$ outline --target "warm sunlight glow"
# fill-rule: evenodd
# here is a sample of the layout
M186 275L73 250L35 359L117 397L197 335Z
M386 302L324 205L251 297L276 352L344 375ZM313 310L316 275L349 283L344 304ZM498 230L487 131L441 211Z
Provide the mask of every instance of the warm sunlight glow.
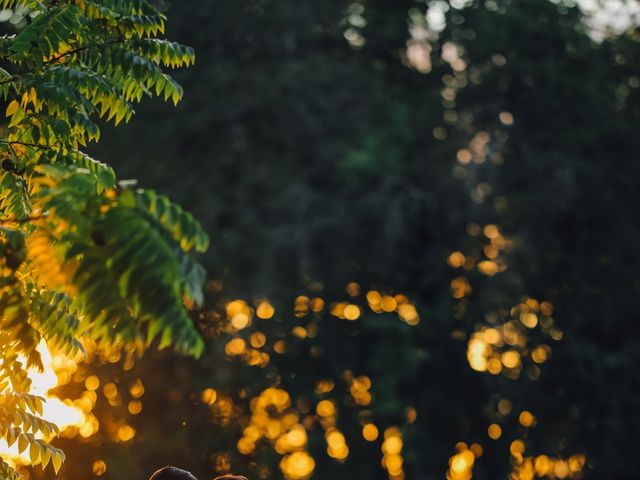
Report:
M29 370L29 376L32 382L29 393L47 399L43 404L43 413L42 418L57 425L63 432L66 428L73 427L81 428L87 420L82 409L49 394L49 391L58 386L59 382L58 371L66 369L75 364L74 361L62 355L52 355L44 341L42 341L37 349L41 356L44 367L42 373L34 369ZM19 453L17 443L8 448L6 439L0 439L0 453L14 463L29 464L28 452ZM18 360L25 363L24 356Z

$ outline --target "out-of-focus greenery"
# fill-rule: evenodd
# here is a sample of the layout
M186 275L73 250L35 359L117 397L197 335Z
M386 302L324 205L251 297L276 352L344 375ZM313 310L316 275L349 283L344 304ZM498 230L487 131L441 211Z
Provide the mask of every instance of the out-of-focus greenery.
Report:
M196 314L210 346L202 362L152 354L122 373L116 357L79 369L64 393L81 395L89 383L98 393L94 413L102 424L99 435L69 439L67 449L75 452L62 472L66 479L85 478L92 469L108 478L142 478L160 464L173 463L189 467L203 479L228 469L255 477L346 478L475 479L514 478L634 478L638 469L633 434L640 429L638 329L633 324L638 307L640 224L638 219L640 38L635 30L597 42L591 39L578 10L566 2L541 0L421 2L394 0L300 2L296 0L172 2L169 35L196 48L198 64L177 76L188 92L176 115L157 103L146 103L137 114L143 119L120 132L105 132L99 156L115 160L120 176L141 177L190 208L212 237L212 247L204 259L211 279L205 311ZM374 423L380 436L372 442L363 439L363 425ZM117 433L123 423L137 429L123 443ZM283 428L295 432L280 441ZM136 378L146 386L142 398Z

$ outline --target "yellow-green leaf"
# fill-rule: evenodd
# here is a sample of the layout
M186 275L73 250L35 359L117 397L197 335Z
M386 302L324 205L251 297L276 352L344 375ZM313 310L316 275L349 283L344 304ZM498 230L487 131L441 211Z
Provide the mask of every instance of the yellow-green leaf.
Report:
M42 468L44 469L49 463L49 462L52 458L52 454L50 449L45 447L46 446L42 446L41 451Z
M18 437L18 449L19 453L22 453L29 445L29 440L25 434L23 434Z
M62 451L56 449L56 450L52 455L51 462L53 466L55 473L57 474L60 469L62 464L64 460L64 455Z
M8 446L10 446L14 444L18 437L21 433L21 428L11 427L6 431L5 438L6 439Z
M20 106L18 100L14 100L8 104L6 111L6 116L8 117L14 114Z
M34 465L35 465L39 462L41 454L41 452L40 445L36 442L34 442L30 444L29 449L29 456L30 462Z

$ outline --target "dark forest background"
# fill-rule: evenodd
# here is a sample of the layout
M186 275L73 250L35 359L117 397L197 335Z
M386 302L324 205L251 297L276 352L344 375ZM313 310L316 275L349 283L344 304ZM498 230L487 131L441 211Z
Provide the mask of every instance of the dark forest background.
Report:
M170 463L189 468L202 479L230 470L256 478L281 478L280 453L264 438L243 454L235 445L251 421L250 400L272 385L289 392L292 410L308 430L308 453L315 461L314 478L387 478L380 451L384 429L395 426L402 435L402 469L391 476L416 480L469 478L470 471L452 472L454 455L475 443L473 479L532 478L542 455L565 464L546 470L547 478L636 478L636 434L640 431L638 319L640 288L640 193L640 31L633 29L594 41L579 10L569 2L538 0L415 1L411 0L210 0L166 2L169 38L195 47L197 65L174 75L185 86L185 100L175 109L156 101L142 104L130 126L106 130L93 155L112 163L121 178L135 178L180 202L201 221L213 240L204 260L210 279L206 311L193 313L210 342L206 357L198 362L166 353L150 354L124 372L118 362L93 362L76 375L65 391L79 393L89 372L122 387L121 403L100 395L94 412L102 426L98 435L62 441L68 452L63 479L93 478L92 466L100 459L107 466L103 479L145 479L155 468ZM332 398L339 411L335 424L350 446L347 458L335 459L326 453L324 417L314 411L319 400ZM402 321L394 311L376 313L365 296L368 291L408 296L421 321ZM488 329L499 331L502 341L483 346L498 363L472 369L474 339L489 338ZM252 324L229 331L226 302L244 298ZM229 354L232 339L242 338L270 358L252 365L250 356ZM139 377L146 385L140 414L128 413L128 386ZM359 404L350 389L358 375L371 379L371 403ZM124 420L137 429L133 440L112 442L108 426ZM343 320L332 301L360 305L357 321ZM376 423L381 437L372 443L362 438L362 424ZM267 297L276 314L266 321L254 310ZM491 440L487 430L492 423L501 426L501 437ZM215 389L217 402L209 402L200 395L207 388ZM332 379L334 389L324 392L317 382ZM322 298L326 308L314 313L313 298ZM532 425L520 416L523 410L535 416ZM517 364L502 354L516 351Z

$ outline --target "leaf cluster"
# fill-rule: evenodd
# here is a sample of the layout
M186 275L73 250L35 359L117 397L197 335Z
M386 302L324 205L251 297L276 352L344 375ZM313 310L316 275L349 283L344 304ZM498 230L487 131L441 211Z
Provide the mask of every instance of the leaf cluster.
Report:
M158 37L164 33L165 16L147 0L1 0L1 9L19 9L28 21L13 34L0 37L0 96L6 104L7 129L0 141L0 345L0 437L27 453L32 463L60 467L65 454L48 443L58 432L56 426L42 419L42 399L31 395L28 368L43 369L38 347L44 341L50 349L72 355L84 353L83 341L92 340L99 346L117 346L140 352L157 340L159 348L173 345L177 351L199 356L204 345L184 306L201 303L204 271L191 254L205 251L209 239L195 219L167 198L127 183L119 183L112 168L81 151L90 142L100 140L99 119L118 125L134 115L134 104L151 95L177 103L184 91L165 70L194 64L193 49ZM16 478L16 472L2 460L0 468L1 478Z

